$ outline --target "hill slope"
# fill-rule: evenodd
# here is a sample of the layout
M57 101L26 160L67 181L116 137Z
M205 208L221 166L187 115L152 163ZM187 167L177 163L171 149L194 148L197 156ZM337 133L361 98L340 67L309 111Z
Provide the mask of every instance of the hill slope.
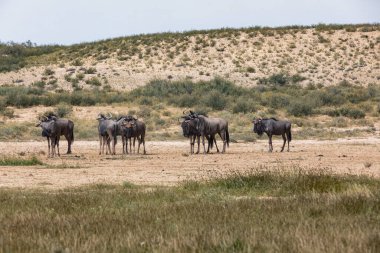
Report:
M243 86L255 86L270 76L279 73L294 76L304 85L310 83L328 85L334 85L344 80L359 85L380 84L380 25L353 25L333 26L320 25L315 27L254 28L242 29L229 29L206 31L198 31L174 34L160 34L132 36L70 46L48 46L39 51L30 45L0 45L0 63L6 66L0 74L0 84L36 85L51 90L62 89L67 90L106 87L121 90L129 90L142 85L153 79L176 79L209 80L217 76L223 77ZM23 50L33 50L39 52L22 55ZM11 57L21 55L16 62ZM14 50L17 46L20 51Z

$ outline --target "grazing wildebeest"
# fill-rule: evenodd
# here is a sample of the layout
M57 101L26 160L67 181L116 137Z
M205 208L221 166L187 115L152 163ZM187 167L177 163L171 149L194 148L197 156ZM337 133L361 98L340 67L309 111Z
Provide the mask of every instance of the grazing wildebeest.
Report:
M195 141L197 138L198 148L196 154L199 154L200 144L200 138L201 134L200 133L196 128L196 120L190 115L180 117L184 119L184 121L182 121L181 126L183 133L184 137L188 137L190 141L190 154L193 154L194 152ZM216 140L214 139L210 136L206 136L206 137L208 141L208 146L207 153L209 153L211 147L212 150L214 140L216 145Z
M128 154L128 141L129 139L130 152L132 152L131 149L131 140L133 136L133 153L135 153L135 141L137 137L138 143L138 153L139 153L141 142L143 145L143 154L146 154L145 143L145 139L146 127L145 123L131 116L127 116L124 120L124 121L122 125L124 128L124 135L126 139L126 143L125 149L126 147L126 151Z
M48 156L55 156L55 148L57 145L58 156L60 156L59 146L60 136L63 134L68 142L68 147L67 154L71 154L71 146L74 141L74 124L71 120L60 118L58 118L54 115L49 115L48 117L44 117L36 126L40 126L42 129L42 136L47 137L48 143Z
M229 139L228 122L225 120L221 118L209 118L203 115L199 115L193 112L189 112L193 115L195 122L196 120L196 128L199 132L202 138L202 144L204 149L204 153L206 153L204 139L208 134L214 141L215 139L215 135L218 134L221 138L223 142L223 148L222 153L225 153L226 147L227 146L229 146ZM219 152L217 145L216 146L217 152Z
M289 142L290 142L292 138L291 133L291 123L288 121L281 121L274 118L266 118L262 119L261 118L253 120L253 125L254 123L253 131L261 136L264 132L268 135L269 139L269 152L273 152L272 140L272 136L275 135L282 135L284 142L281 151L282 153L283 151L287 140L288 142L288 150L287 150L289 153Z

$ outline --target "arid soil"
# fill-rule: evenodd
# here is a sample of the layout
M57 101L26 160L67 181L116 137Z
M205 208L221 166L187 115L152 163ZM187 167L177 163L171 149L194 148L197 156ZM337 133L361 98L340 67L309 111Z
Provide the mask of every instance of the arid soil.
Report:
M330 141L304 140L300 141L296 140L291 143L290 152L279 153L282 141L277 138L274 142L274 153L267 153L268 145L266 139L253 143L231 143L226 154L217 154L215 148L210 155L189 155L189 143L184 141L170 142L147 142L147 155L121 155L121 144L117 145L117 156L98 155L98 143L93 141L75 141L73 148L74 154L70 155L63 154L58 158L47 158L47 144L43 142L0 142L0 151L3 156L17 156L26 157L35 155L45 163L44 165L25 167L4 166L0 168L0 187L23 188L59 189L96 183L119 184L126 182L142 185L174 185L185 180L197 180L220 176L237 171L274 169L275 170L328 170L334 173L366 174L380 177L380 139L378 136L364 139L345 139ZM67 147L65 141L61 141L61 153L65 153ZM221 141L219 145L221 149Z

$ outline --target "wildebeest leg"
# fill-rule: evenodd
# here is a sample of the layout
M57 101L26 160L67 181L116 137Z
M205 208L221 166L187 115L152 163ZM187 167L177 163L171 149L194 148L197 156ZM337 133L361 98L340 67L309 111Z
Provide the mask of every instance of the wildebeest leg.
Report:
M219 135L221 138L223 142L223 148L222 153L225 153L226 145L226 133L224 130L221 134L220 132Z
M217 150L217 154L218 153L220 152L218 148L215 136L214 134L212 137L214 141L215 146ZM220 135L220 134L219 133L219 135Z
M122 134L122 145L123 151L122 151L124 155L125 153L125 138Z
M198 135L197 134L195 138L197 139L197 150L196 154L199 154L200 150L200 136Z
M128 139L129 138L125 137L125 153L128 154Z
M129 138L129 148L131 154L132 152L132 138Z
M272 140L272 135L268 135L269 139L269 152L272 152L273 151Z
M140 137L137 137L138 145L138 149L137 153L139 154L140 147L141 141Z
M190 147L190 154L194 153L193 152L193 136L191 136L189 137Z
M60 136L57 136L56 139L56 143L58 154L59 157L60 155L59 146Z
M206 154L205 143L205 136L206 135L202 134L202 143L204 151L204 154Z
M133 152L135 155L135 143L136 137L134 137L133 142Z
M111 145L111 140L109 136L107 136L107 143L106 141L107 144L106 151L107 149L106 154L111 154L111 148L110 143Z
M283 132L282 137L284 141L283 144L281 151L282 152L283 152L286 142L285 132L284 134Z
M68 147L67 154L71 154L71 138L70 134L66 134L68 135L65 135L65 137L68 143Z
M291 138L290 135L290 131L287 131L286 134L288 144L288 148L287 150L289 153L289 143Z
M113 153L111 154L116 155L115 147L116 145L117 139L116 141L117 137L116 135L115 135L112 140L113 141L112 145L113 143L112 148L113 146Z
M50 138L51 146L51 157L54 157L55 153L55 138Z
M102 146L102 142L103 138L100 134L99 137L99 155L101 155Z
M146 154L145 143L145 137L143 134L141 137L141 141L143 145L143 150L144 148L143 152L144 156Z
M47 136L48 148L48 157L50 157L51 153L50 140L49 136L48 138Z

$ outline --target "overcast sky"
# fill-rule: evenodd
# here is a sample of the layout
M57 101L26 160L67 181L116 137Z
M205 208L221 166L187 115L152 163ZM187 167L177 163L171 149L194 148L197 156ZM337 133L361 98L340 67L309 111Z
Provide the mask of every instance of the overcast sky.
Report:
M380 0L239 0L189 0L185 1L177 0L85 0L0 0L0 42L24 42L28 40L38 44L69 44L92 41L135 34L165 32L171 32L229 27L235 28L257 26L308 25L322 23L380 23Z

